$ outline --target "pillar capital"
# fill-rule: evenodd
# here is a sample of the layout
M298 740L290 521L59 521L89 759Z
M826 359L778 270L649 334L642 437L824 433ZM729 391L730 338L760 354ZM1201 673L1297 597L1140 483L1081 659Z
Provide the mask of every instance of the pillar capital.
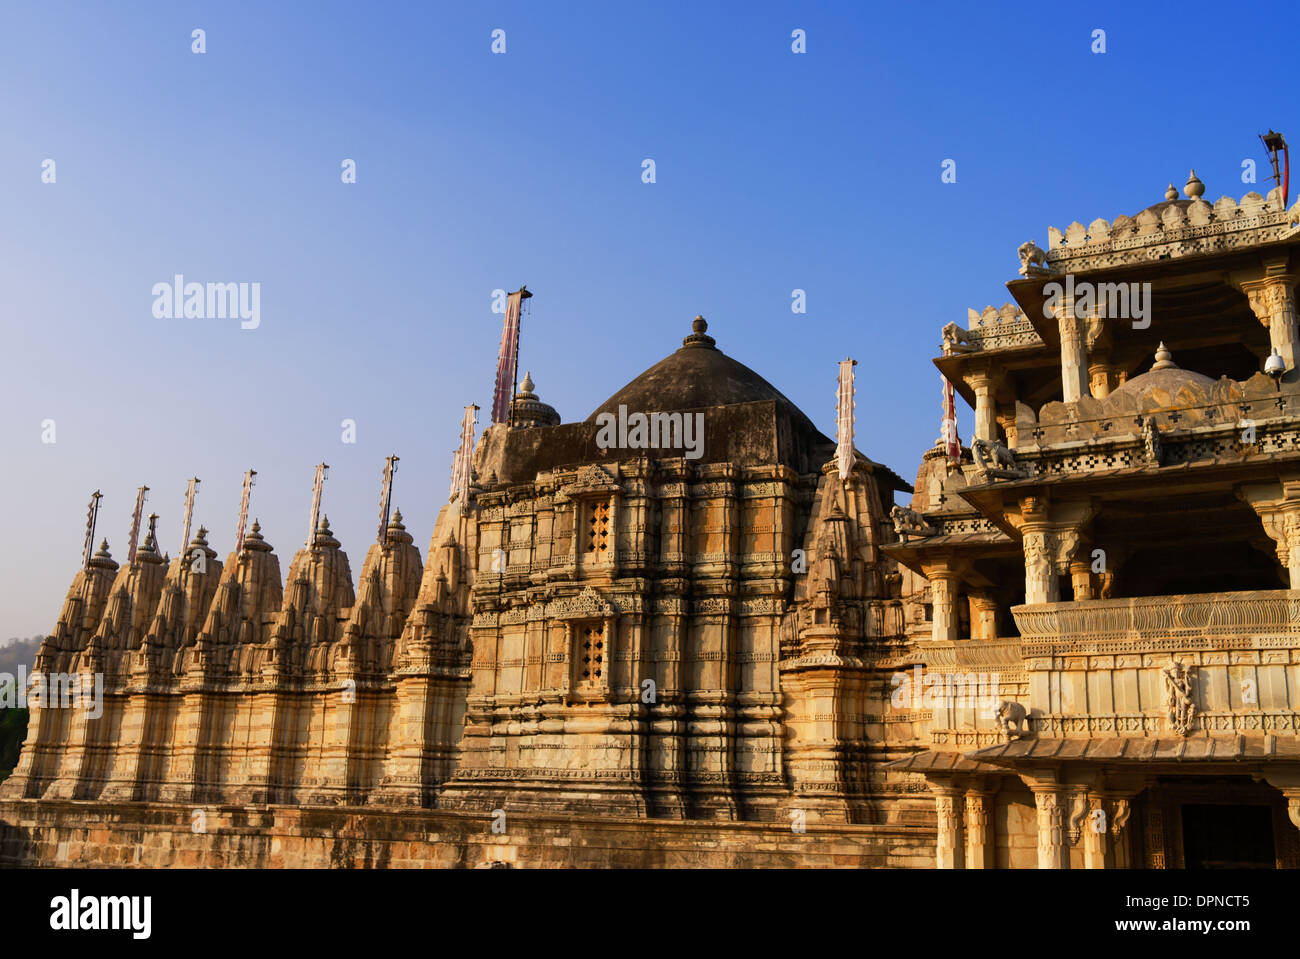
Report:
M1300 280L1300 274L1292 271L1289 256L1283 255L1263 260L1260 268L1231 274L1229 282L1246 295L1249 306L1259 320L1269 331L1271 348L1284 358L1287 368L1284 382L1294 382L1296 378L1296 364L1300 354L1300 325L1297 321L1296 287Z

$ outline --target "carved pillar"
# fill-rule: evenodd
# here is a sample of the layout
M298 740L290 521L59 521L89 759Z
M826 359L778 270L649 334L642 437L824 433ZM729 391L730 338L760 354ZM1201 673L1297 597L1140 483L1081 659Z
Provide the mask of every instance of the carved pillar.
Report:
M1241 487L1237 493L1238 497L1249 504L1259 516L1265 531L1276 545L1276 553L1279 563L1288 570L1291 589L1300 589L1300 480L1291 480L1280 483Z
M1096 595L1091 568L1091 563L1089 559L1075 559L1069 566L1074 597L1075 601L1096 599Z
M1025 604L1053 603L1059 601L1059 584L1052 560L1054 550L1053 533L1049 527L1027 525L1022 529L1023 547L1025 563Z
M1073 296L1062 296L1053 309L1053 313L1058 322L1061 344L1061 365L1064 403L1077 402L1089 390L1084 334L1081 321L1075 314Z
M1297 308L1295 290L1298 279L1296 275L1286 272L1286 264L1285 260L1266 264L1264 279L1240 282L1239 287L1247 296L1250 307L1262 324L1269 330L1271 347L1283 357L1288 371L1287 382L1294 380L1297 357L1300 353L1300 330L1297 323Z
M931 588L932 610L932 640L937 641L951 641L959 638L956 602L958 583L958 576L953 569L945 565L927 566L923 567Z
M1088 794L1083 798L1086 805L1083 819L1079 826L1084 855L1084 868L1089 869L1105 869L1113 866L1109 829L1110 824L1105 801L1102 797L1094 794Z
M974 437L992 442L997 441L997 413L995 403L995 393L1000 377L988 370L973 370L968 376L967 381L976 395Z
M1108 819L1106 823L1110 853L1107 866L1124 870L1133 867L1130 854L1130 835L1127 829L1136 793L1129 792L1118 795L1112 792L1103 793L1103 808L1107 811Z
M1062 787L1056 783L1031 782L1030 786L1033 792L1037 814L1038 850L1038 869L1069 869L1069 846L1065 827L1066 797Z
M1059 602L1059 576L1071 571L1071 562L1083 538L1084 531L1096 509L1087 501L1050 504L1045 496L1031 495L1020 499L1018 513L1012 520L1020 530L1026 570L1025 591L1025 604Z
M1019 434L1016 423L1016 411L1015 400L1008 404L1002 404L997 407L996 418L997 423L1001 428L1006 439L1006 446L1013 451L1019 444Z
M969 869L995 869L994 851L995 847L992 822L993 790L980 786L973 786L965 792L965 828L966 834L965 867Z
M992 640L998 637L998 604L992 595L986 591L971 592L969 603L971 631L970 635L973 640Z
M962 834L962 813L961 808L963 792L959 787L950 782L938 783L929 783L936 796L937 830L936 869L964 869L964 854Z

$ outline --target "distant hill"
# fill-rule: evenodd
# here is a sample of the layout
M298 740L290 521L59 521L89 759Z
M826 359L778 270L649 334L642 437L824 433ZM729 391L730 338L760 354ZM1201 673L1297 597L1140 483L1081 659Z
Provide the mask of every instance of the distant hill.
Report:
M0 673L6 673L16 676L18 665L25 665L29 675L33 667L38 649L43 637L36 636L29 639L12 639L0 645Z

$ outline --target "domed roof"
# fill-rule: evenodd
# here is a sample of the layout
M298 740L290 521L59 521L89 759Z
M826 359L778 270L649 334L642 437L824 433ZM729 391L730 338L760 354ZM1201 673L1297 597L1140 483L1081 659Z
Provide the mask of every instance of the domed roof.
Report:
M1127 395L1140 398L1158 390L1165 393L1172 399L1185 384L1192 383L1208 388L1216 382L1212 378L1196 372L1178 367L1173 361L1172 354L1162 342L1156 351L1155 362L1149 371L1128 381L1114 391L1112 395Z
M810 430L816 431L811 422L788 398L754 371L716 348L715 339L707 334L708 324L701 315L693 321L693 333L684 339L682 347L639 375L598 407L586 420L593 423L599 414L606 412L617 414L620 404L632 412L665 412L700 409L762 401L775 401Z

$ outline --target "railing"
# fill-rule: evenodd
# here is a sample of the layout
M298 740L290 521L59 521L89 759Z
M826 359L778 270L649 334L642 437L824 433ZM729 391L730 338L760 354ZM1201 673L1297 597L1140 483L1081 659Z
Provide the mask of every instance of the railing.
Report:
M990 670L1001 668L1019 670L1022 666L1021 639L1013 637L990 640L976 640L972 639L926 643L914 655L914 659L936 669L964 668Z
M1162 640L1161 649L1171 641L1190 648L1261 648L1300 645L1300 591L1271 590L1141 597L1015 606L1012 610L1027 657L1067 646L1081 652L1098 643Z

